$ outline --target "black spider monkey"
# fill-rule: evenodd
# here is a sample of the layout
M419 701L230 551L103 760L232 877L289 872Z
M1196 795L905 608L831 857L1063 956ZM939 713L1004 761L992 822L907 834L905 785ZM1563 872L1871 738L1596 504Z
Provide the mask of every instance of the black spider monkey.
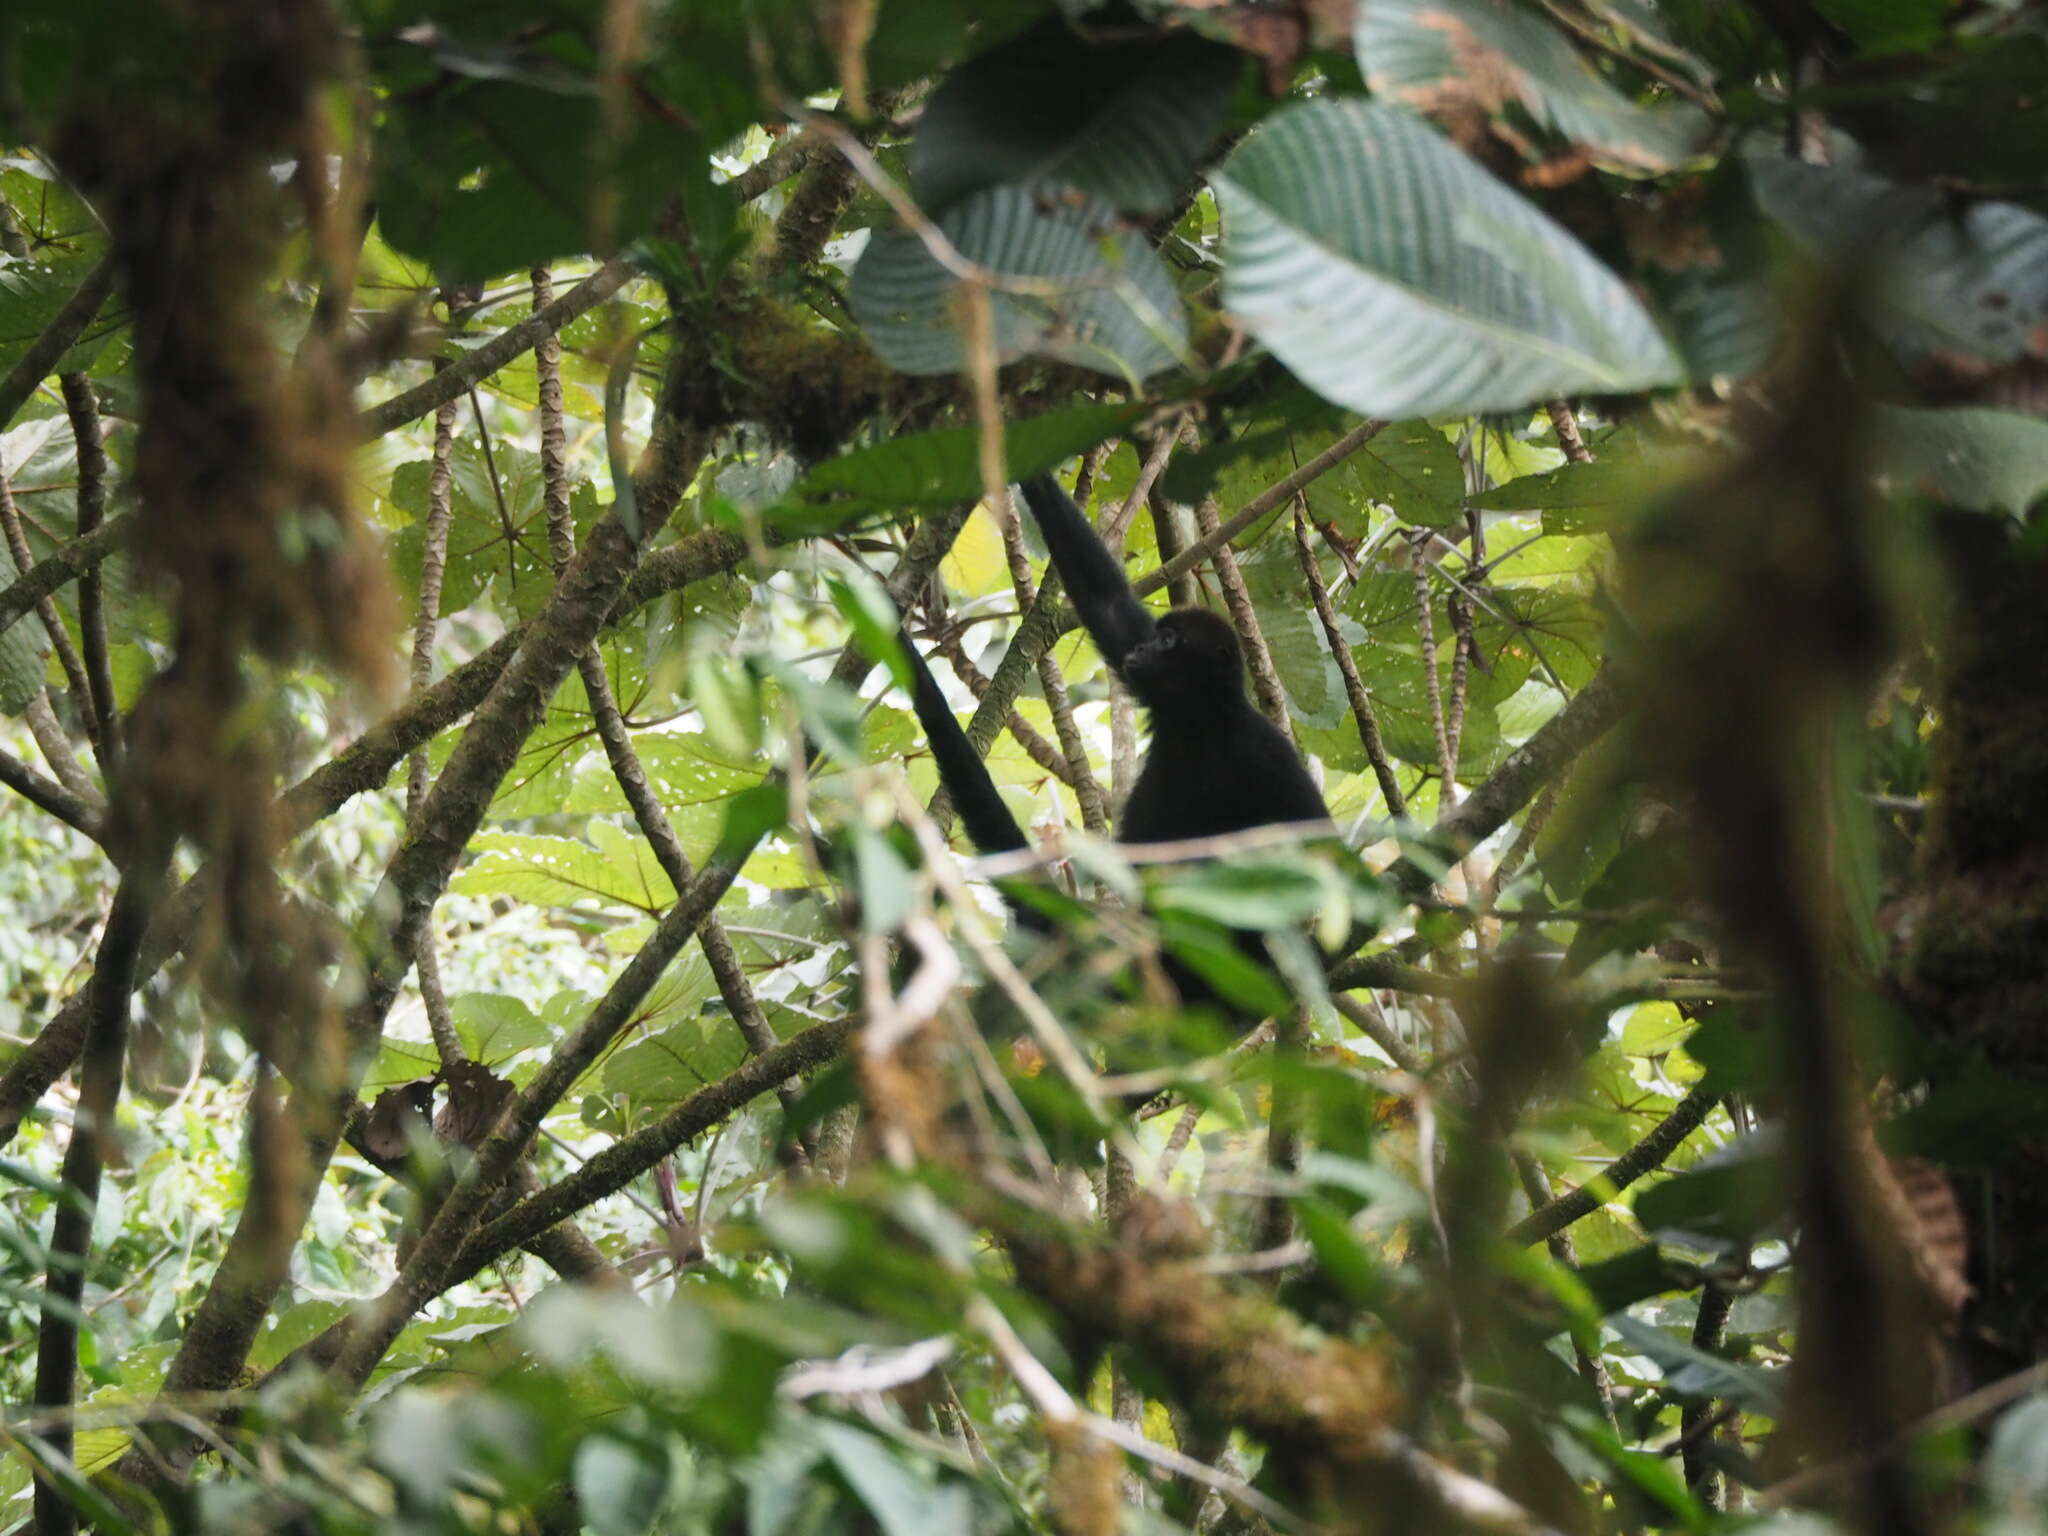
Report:
M1247 695L1244 659L1236 634L1224 618L1206 609L1182 606L1154 619L1131 590L1121 570L1081 511L1048 473L1022 481L1021 489L1070 598L1103 657L1149 713L1153 740L1119 820L1119 840L1141 844L1217 835L1275 823L1328 821L1328 808L1287 736L1255 708ZM902 641L914 674L913 702L944 785L976 849L987 854L1026 848L1026 839L907 634ZM1213 992L1169 956L1165 969L1184 1002L1215 1001ZM1044 917L1014 901L1021 922L1043 930ZM1262 953L1257 938L1246 934L1240 942Z

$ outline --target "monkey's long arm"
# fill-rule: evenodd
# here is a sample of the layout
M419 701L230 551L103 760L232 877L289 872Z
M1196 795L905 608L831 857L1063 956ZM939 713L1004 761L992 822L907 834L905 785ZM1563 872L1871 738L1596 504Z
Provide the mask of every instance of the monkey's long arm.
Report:
M1129 652L1153 637L1155 620L1133 594L1121 568L1079 508L1049 473L1023 480L1021 489L1074 606L1105 660L1120 674Z
M1027 848L1027 839L998 792L985 763L975 751L907 631L899 630L898 638L914 677L913 708L926 736L942 781L976 849L985 855Z

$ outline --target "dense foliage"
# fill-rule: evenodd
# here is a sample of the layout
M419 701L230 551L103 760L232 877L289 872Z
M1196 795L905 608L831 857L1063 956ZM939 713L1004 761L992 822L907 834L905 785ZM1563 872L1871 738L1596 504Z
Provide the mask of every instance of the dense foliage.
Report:
M2048 18L2017 0L1375 0L1314 4L546 0L11 0L0 38L0 1370L8 1394L0 1526L40 1531L594 1532L2048 1530L2048 520ZM1257 705L1300 746L1337 823L1146 855L1110 837L1145 727L1078 627L1005 483L1057 469L1149 600L1215 606L1239 632ZM1040 857L970 862L908 702L901 643L926 653ZM1161 988L1166 955L1265 1024L1244 1037ZM1052 928L1016 933L991 878Z

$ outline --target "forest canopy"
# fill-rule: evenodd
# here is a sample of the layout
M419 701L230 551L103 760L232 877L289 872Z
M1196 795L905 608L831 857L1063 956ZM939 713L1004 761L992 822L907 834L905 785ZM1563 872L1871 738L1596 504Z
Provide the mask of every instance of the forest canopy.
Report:
M37 1532L1059 1532L2048 1532L2048 16L2018 0L1118 0L557 0L10 0L0 59L0 1529ZM1228 623L1250 711L1147 712L1023 482L1050 475L1153 619L1192 604ZM1233 804L1213 837L1116 840L1150 740L1188 803L1248 719L1300 757L1328 821ZM989 852L961 753L1030 846Z

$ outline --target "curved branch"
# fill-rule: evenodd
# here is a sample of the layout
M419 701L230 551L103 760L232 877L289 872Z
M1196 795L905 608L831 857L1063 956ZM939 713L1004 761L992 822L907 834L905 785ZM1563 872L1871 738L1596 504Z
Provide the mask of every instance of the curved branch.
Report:
M12 424L14 416L85 331L114 289L115 270L113 261L106 257L92 269L43 332L0 383L0 431Z
M39 808L98 843L104 834L103 808L77 795L55 780L46 776L7 752L0 750L0 784L14 790Z
M1689 1091L1651 1131L1593 1178L1542 1206L1508 1229L1508 1241L1523 1246L1543 1241L1599 1208L1602 1203L1644 1175L1661 1166L1691 1132L1702 1123L1721 1095L1701 1084Z

